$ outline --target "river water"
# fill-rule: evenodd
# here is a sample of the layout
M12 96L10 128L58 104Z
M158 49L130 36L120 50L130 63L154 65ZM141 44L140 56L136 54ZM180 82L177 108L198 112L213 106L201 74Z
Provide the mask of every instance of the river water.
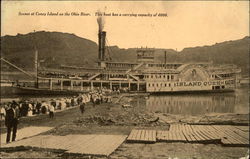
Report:
M195 116L213 113L234 113L245 114L249 113L249 87L242 87L234 92L222 93L201 93L193 94L195 93L187 94L164 94L150 95L148 98L144 97L138 98L134 98L130 102L130 104L148 112L156 112L172 114L177 115L188 115ZM38 97L30 96L29 97L25 96L24 97L12 96L15 98L1 98L1 102L16 100L24 99L37 100L47 100L51 99L62 98L66 96L42 96L42 95Z
M156 112L172 114L177 115L189 115L194 116L215 113L232 113L245 114L249 113L249 89L245 87L241 87L243 88L238 89L234 92L222 93L207 93L201 94L203 93L196 94L190 93L192 94L176 94L170 95L172 94L151 95L147 98L138 98L132 101L132 105L137 106L149 112Z

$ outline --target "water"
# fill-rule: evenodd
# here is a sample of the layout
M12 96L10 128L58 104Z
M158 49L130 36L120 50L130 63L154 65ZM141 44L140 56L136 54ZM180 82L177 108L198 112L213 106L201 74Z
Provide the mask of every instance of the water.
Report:
M189 115L194 116L215 113L234 113L245 114L249 113L249 88L241 88L234 92L226 93L210 93L200 94L202 93L196 94L176 94L172 95L168 94L156 95L150 95L149 98L140 98L133 101L132 105L136 105L149 112L154 112L167 113L177 115Z
M150 95L149 98L141 97L143 98L136 98L129 103L133 106L139 107L139 109L144 110L150 112L158 112L171 114L178 115L189 115L194 116L207 114L214 113L232 113L245 114L249 113L249 88L245 87L241 87L243 88L238 89L234 92L226 93L208 93L200 94L202 93L196 94L176 94L172 95L170 94L154 95ZM67 97L65 96L45 96L41 95L40 97L29 96L29 97L25 96L21 97L14 96L11 98L1 98L1 102L5 102L15 100L28 99L36 101L37 100L46 100Z

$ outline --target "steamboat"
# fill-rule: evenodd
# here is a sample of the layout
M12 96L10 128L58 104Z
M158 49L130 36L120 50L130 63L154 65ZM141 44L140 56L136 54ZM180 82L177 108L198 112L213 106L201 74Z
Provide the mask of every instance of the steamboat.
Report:
M106 46L106 33L99 23L98 44L98 59L97 66L93 68L89 68L69 66L62 65L60 69L55 70L49 69L38 69L38 64L37 60L35 61L36 73L35 78L36 78L34 86L20 85L17 88L21 94L25 92L27 93L31 92L37 94L69 94L90 91L90 90L107 88L112 90L117 89L133 92L159 93L164 92L168 92L172 93L177 92L198 92L196 91L217 92L234 91L237 87L241 70L235 65L216 65L212 63L166 63L167 54L165 51L165 62L161 63L155 62L154 54L155 50L151 48L137 48L137 62L133 63L129 62L116 62L108 60L107 55L106 56L108 50ZM39 51L35 50L36 58ZM8 63L8 61L2 58L0 59ZM25 73L22 69L21 71Z

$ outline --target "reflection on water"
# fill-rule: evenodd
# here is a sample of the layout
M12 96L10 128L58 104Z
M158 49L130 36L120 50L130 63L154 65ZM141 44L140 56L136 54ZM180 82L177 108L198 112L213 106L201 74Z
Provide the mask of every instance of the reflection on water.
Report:
M137 106L141 110L145 110L149 112L159 112L180 115L191 115L193 116L198 115L202 115L210 113L236 113L245 114L249 113L249 88L241 88L234 92L228 93L222 93L188 94L176 94L172 95L170 94L154 95L150 95L148 99L142 98L136 98L135 100L131 101L131 105ZM6 102L14 100L28 99L33 100L46 100L50 99L63 98L67 96L46 96L42 95L41 97L26 96L13 98L9 98L1 99L1 102Z
M229 93L224 93L202 94L179 94L171 95L167 94L163 95L152 95L147 99L140 99L134 103L138 106L145 105L145 110L152 112L159 112L173 114L192 115L192 116L205 114L212 113L244 113L244 114L249 112L249 94L248 89L240 89L236 91Z

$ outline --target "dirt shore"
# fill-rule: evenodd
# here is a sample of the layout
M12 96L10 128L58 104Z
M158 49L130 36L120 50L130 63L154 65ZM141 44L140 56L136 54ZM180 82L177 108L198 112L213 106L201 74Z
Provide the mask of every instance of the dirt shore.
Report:
M78 106L71 109L56 113L54 119L50 119L48 115L42 115L31 117L21 118L18 127L19 128L30 126L52 126L56 128L43 134L61 135L76 134L123 134L128 135L133 128L149 128L161 130L168 130L169 124L174 123L208 124L230 124L245 125L249 123L249 114L211 114L206 116L190 117L186 116L157 113L152 113L148 112L144 109L137 107L130 106L126 107L122 106L122 103L106 103L93 107L92 103L87 104L84 114L81 114ZM220 145L215 145L211 144L207 145L201 144L166 143L146 144L135 144L123 143L109 158L179 158L224 158L228 159L239 158L245 156L248 150L247 148L233 147L224 147ZM32 157L30 158L39 157L37 158L46 157L53 158L57 157L62 158L88 158L88 156L65 156L61 153L57 153L46 150L42 151L28 150L21 150L23 151L5 152L1 152L0 156L4 158L23 157ZM92 157L95 158L104 158L102 157ZM6 131L4 128L2 132Z

